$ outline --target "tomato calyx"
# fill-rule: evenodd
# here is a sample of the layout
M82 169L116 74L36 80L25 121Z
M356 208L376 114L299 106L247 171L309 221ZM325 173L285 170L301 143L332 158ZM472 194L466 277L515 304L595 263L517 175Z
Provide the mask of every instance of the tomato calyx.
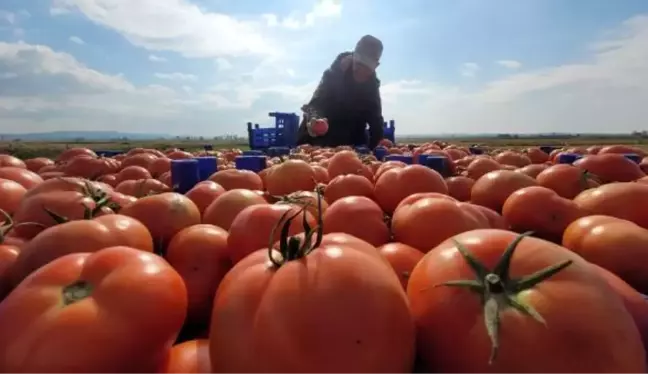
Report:
M88 281L79 280L64 287L62 291L62 300L63 306L68 306L84 299L90 296L93 292L94 288Z
M477 279L448 281L434 286L443 286L465 288L479 295L482 302L485 327L491 342L491 352L489 360L489 365L493 363L497 357L500 343L499 332L501 320L501 312L508 308L512 308L532 318L541 324L546 325L544 318L530 305L518 297L519 293L532 288L563 270L573 263L571 259L547 267L521 278L511 278L509 274L510 264L514 251L522 240L533 233L527 232L518 236L505 250L494 268L490 270L482 263L461 243L454 241L456 248L474 273Z
M321 199L321 195L317 192L317 226L313 229L308 223L306 209L312 204L308 201L295 212L288 210L281 217L278 223L274 226L270 236L268 248L268 256L273 265L278 268L290 261L301 259L309 254L321 244L323 237L323 224ZM304 230L305 236L303 240L295 236L289 236L289 232L292 222L300 214L302 214L302 223ZM274 250L274 240L278 227L281 227L278 251ZM276 256L277 251L280 257ZM315 241L313 243L313 237L315 237Z
M104 207L110 207L110 201L107 200L97 203L95 207L91 209L86 205L84 203L84 213L83 220L90 220L94 218L101 212ZM72 221L68 217L60 215L45 207L42 208L48 215L57 225L65 223Z

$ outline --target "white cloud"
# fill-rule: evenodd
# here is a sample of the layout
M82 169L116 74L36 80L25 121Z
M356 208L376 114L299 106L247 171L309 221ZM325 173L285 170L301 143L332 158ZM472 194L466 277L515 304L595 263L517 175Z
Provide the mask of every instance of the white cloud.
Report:
M228 60L224 58L220 57L216 59L216 64L219 71L223 71L232 69L233 67L229 60Z
M188 74L176 72L174 73L155 73L154 76L160 79L166 80L179 81L193 81L198 80L196 76L192 74Z
M273 27L277 27L279 26L290 29L299 29L314 26L317 20L327 18L340 17L342 10L342 5L341 0L318 0L312 10L305 14L300 15L300 12L292 12L289 16L281 18L275 14L265 14L262 16L268 26Z
M207 77L182 79L193 74L179 73L157 73L173 80L173 87L136 85L121 76L102 73L84 65L68 54L57 52L46 46L0 42L0 71L10 73L13 84L0 85L0 127L5 131L45 131L69 129L96 129L109 128L133 131L184 133L189 126L195 134L244 133L244 123L248 121L267 122L266 113L273 110L296 111L312 95L319 73L308 83L291 77L291 65L278 64L276 56L264 56L263 63L245 77L238 75L240 61L228 56L211 56L218 66L218 57L226 58L233 67L233 71L218 75L218 84L205 89ZM483 83L475 80L468 85L445 85L413 80L384 80L381 88L385 118L396 120L397 134L488 132L548 132L553 131L598 132L629 131L644 128L648 114L648 39L648 16L627 20L610 36L592 43L589 56L580 61L521 72L513 71L503 78ZM479 72L479 65L468 63L460 69ZM303 65L294 65L301 71Z
M481 68L480 67L477 63L471 62L466 62L468 63L463 63L460 68L460 74L465 77L474 77Z
M10 24L14 24L16 21L16 15L15 13L3 10L0 10L0 23L5 22L6 22Z
M69 39L71 42L79 45L83 45L85 44L84 40L77 36L71 36Z
M520 61L512 60L500 60L496 62L496 63L501 66L510 69L518 69L522 67L522 63L518 62Z
M148 59L153 62L166 62L167 60L166 58L162 57L152 54L148 56Z
M95 23L120 33L132 44L154 51L171 51L179 53L186 57L212 57L275 54L278 49L274 42L265 36L260 29L261 22L240 20L229 15L206 11L186 0L53 0L51 13L55 15L61 14L61 10L80 13Z

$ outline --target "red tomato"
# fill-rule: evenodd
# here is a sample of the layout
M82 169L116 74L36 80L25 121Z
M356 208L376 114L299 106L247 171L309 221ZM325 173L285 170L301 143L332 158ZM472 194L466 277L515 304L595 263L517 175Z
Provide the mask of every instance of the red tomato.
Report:
M91 254L79 253L67 255L41 268L27 278L0 304L0 353L0 372L152 372L161 367L184 322L187 304L186 290L182 279L166 261L156 255L127 247L110 247Z
M448 188L442 176L434 170L421 165L410 165L402 168L395 168L385 171L376 181L374 193L377 202L385 212L391 214L402 200L411 195L416 193L429 192L435 192L444 194L448 194Z
M23 199L27 191L22 185L18 183L11 180L5 179L0 178L0 209L11 215L15 213Z
M383 212L376 202L364 196L350 196L339 199L330 205L323 217L323 223L324 233L333 233L337 232L350 234L367 242L376 247L387 243L390 238L390 231L388 226L385 221L385 217Z
M324 197L327 203L331 204L340 199L349 196L364 196L369 198L373 198L373 194L374 186L372 182L364 176L352 174L348 174L344 175L340 175L331 180L326 186L324 190Z
M212 372L209 354L209 339L198 339L184 342L173 346L169 355L168 361L160 373L210 373Z
M196 205L202 215L208 206L218 197L225 193L226 191L222 186L215 182L211 181L204 181L199 183L184 195L192 200Z
M247 170L227 169L229 170L224 170L218 171L209 177L209 180L218 184L226 190L240 189L257 190L263 189L263 182L260 176L251 171Z
M16 167L0 167L0 178L12 180L22 185L25 189L30 189L34 187L43 182L43 179L37 174L24 168Z
M400 243L394 242L396 243L389 243L377 248L379 253L389 262L399 278L404 289L406 290L410 275L417 263L424 257L424 253L413 247Z
M185 196L177 193L169 192L161 194L143 197L121 209L120 214L132 217L143 223L149 230L156 244L156 250L163 250L175 234L187 227L201 223L201 219L199 210L193 202Z
M229 230L232 223L236 216L244 209L249 206L259 204L268 204L264 197L253 191L242 189L234 189L224 193L215 199L204 211L202 217L202 223L214 225L224 229Z
M416 320L419 354L428 372L644 372L646 368L644 350L640 335L632 318L617 295L584 259L564 248L541 239L520 236L510 231L489 229L466 232L444 242L429 252L414 268L407 288L412 314ZM465 352L471 352L470 360L466 359Z
M19 250L17 246L2 244L0 242L0 303L6 297L13 288L13 286L10 278L13 265L14 265L19 254Z
M223 280L215 296L210 335L210 352L212 369L217 372L409 372L413 366L415 337L406 299L398 278L377 254L369 255L353 245L322 244L314 250L309 244L301 246L290 238L291 246L287 245L288 238L283 237L281 254L264 249L253 253L234 266ZM277 343L277 336L281 336L281 344Z
M21 248L20 255L13 267L12 274L12 281L15 286L32 272L58 258L71 253L90 252L95 252L107 247L118 246L126 246L149 252L153 252L153 240L150 233L142 223L130 217L113 214L98 217L92 220L80 220L64 223L48 228L40 233Z
M228 235L227 231L215 226L204 224L198 224L186 228L176 234L168 245L165 258L184 279L188 295L188 323L197 326L208 326L215 292L222 279L232 266L228 256L227 239Z

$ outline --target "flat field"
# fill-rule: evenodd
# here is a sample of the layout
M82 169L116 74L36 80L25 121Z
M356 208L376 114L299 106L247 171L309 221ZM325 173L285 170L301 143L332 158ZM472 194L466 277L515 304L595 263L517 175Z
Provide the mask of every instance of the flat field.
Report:
M188 151L193 151L201 149L207 144L213 145L214 149L221 149L236 148L244 150L249 148L247 143L241 142L189 139L159 139L147 141L112 140L98 141L12 141L0 142L0 153L9 153L24 159L36 157L54 157L66 148L75 147L85 147L95 150L127 150L138 147L147 148L166 149L172 147L182 148ZM513 135L504 137L459 137L445 138L403 137L396 138L399 143L421 143L434 140L441 140L460 145L477 145L487 148L516 148L545 145L552 146L580 146L621 144L639 146L637 147L648 149L648 138L636 136L593 136L585 135L566 137L525 137Z

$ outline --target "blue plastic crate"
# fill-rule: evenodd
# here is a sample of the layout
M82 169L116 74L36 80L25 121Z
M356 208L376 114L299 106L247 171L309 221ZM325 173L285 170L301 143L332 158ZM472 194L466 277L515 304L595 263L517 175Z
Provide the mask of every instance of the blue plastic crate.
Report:
M395 119L394 121L393 119L388 122L384 122L383 125L383 138L389 140L393 143L395 143ZM369 129L367 128L365 134L366 132L366 138L369 139Z
M413 156L409 155L392 154L385 157L385 161L399 161L404 162L404 163L409 165L413 164Z
M572 164L576 161L582 157L581 155L572 153L563 153L558 156L558 158L557 163L564 164Z
M274 147L295 147L297 142L297 133L300 122L300 117L294 113L289 113L273 112L268 115L275 118L275 127L266 128L262 128L257 124L247 123L249 147L253 150L262 150Z
M171 160L171 176L173 188L174 191L183 194L187 192L192 188L200 181L199 166L199 161L195 159L183 159L179 160Z
M208 179L213 174L217 172L218 160L216 157L210 156L205 156L203 157L197 157L195 158L198 162L199 177L200 181L204 181Z
M379 146L374 149L374 156L380 161L382 161L389 153L386 147Z
M446 157L433 155L419 155L418 163L432 169L436 171L443 176L446 177L450 176L450 170L449 161Z
M627 153L623 155L628 159L638 164L641 163L642 159L638 154L631 153Z
M540 147L539 147L542 151L548 154L549 154L554 150L558 148L559 147L551 146L542 146Z
M235 163L236 169L241 170L249 170L257 173L261 171L266 168L266 156L236 156L235 159Z
M101 157L113 157L120 154L122 154L125 152L118 150L98 150L94 152Z

